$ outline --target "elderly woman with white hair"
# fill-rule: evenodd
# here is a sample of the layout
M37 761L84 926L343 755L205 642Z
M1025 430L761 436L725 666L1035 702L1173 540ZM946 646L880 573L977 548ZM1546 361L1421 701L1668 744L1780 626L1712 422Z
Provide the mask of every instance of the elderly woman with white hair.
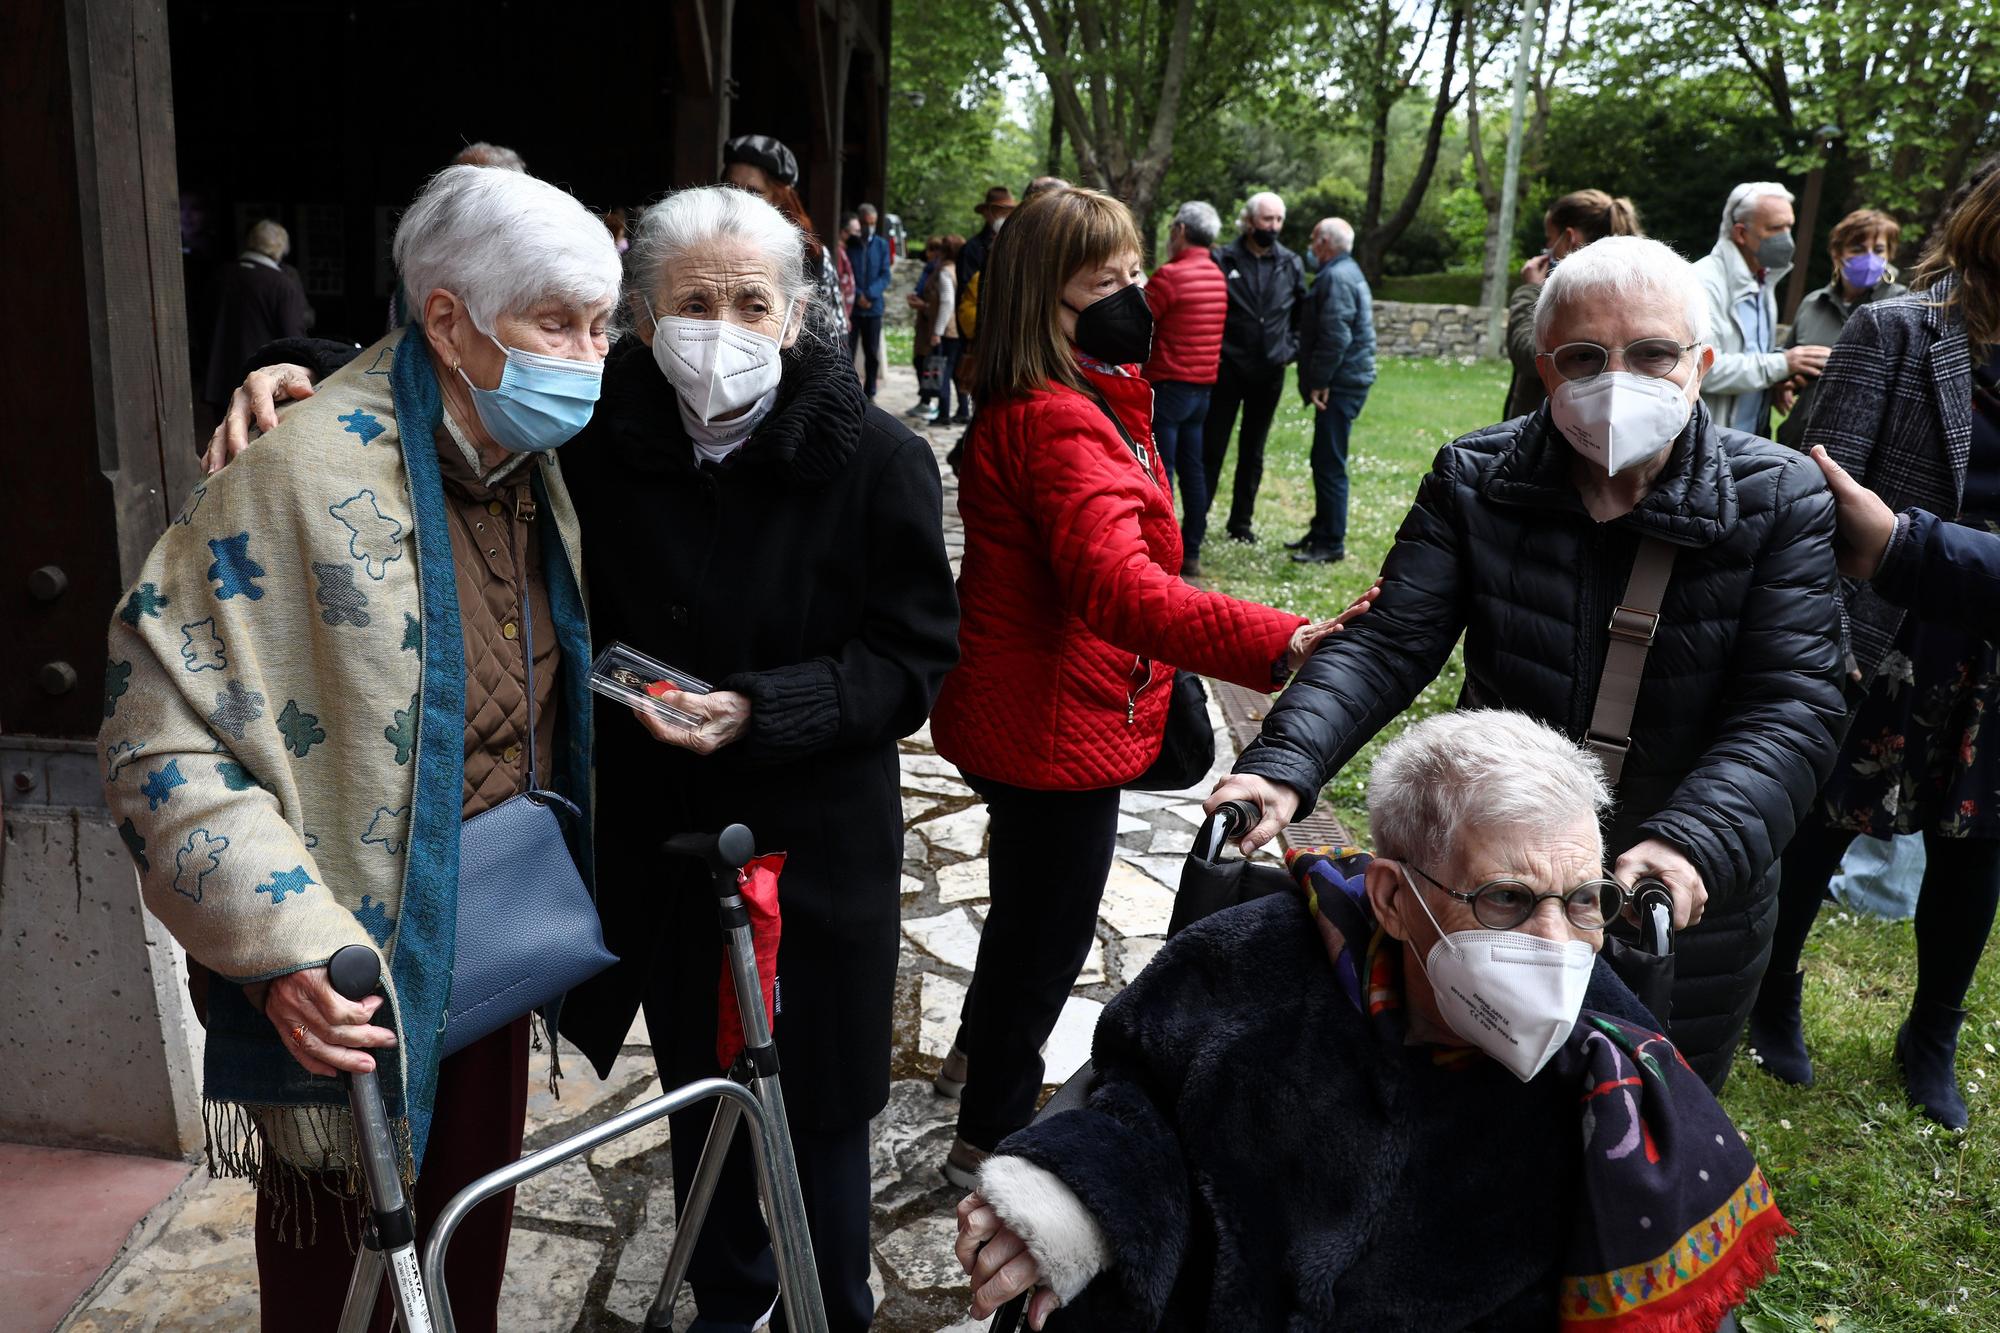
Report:
M1298 888L1218 913L1180 933L1103 1013L1094 1040L1095 1083L1082 1107L1049 1115L1004 1142L959 1208L958 1258L971 1276L975 1317L1037 1284L1029 1324L1102 1333L1295 1328L1543 1333L1555 1327L1711 1331L1775 1265L1775 1242L1790 1231L1757 1164L1711 1094L1597 957L1626 893L1606 876L1599 821L1612 798L1596 758L1552 727L1516 713L1468 710L1422 720L1385 747L1370 771L1369 814L1377 852L1294 855Z
M1551 398L1537 412L1467 435L1441 449L1386 560L1376 607L1316 651L1212 799L1249 798L1265 811L1248 842L1259 845L1312 803L1321 786L1436 678L1464 634L1464 704L1524 710L1604 756L1620 799L1608 833L1616 879L1662 878L1672 891L1682 937L1669 1023L1677 1044L1712 1087L1723 1081L1769 951L1775 913L1774 865L1832 764L1843 705L1832 502L1811 459L1721 426L1698 399L1712 354L1707 303L1688 263L1658 241L1614 235L1575 251L1546 281L1536 309L1537 366Z
M902 821L896 740L920 728L956 655L957 600L942 537L940 476L929 445L865 399L837 342L809 312L817 291L805 235L770 203L732 186L671 193L643 213L627 255L626 332L609 355L598 410L561 460L587 540L588 605L597 642L620 641L716 687L674 701L698 723L685 729L605 703L597 720L597 898L606 944L622 961L566 999L560 1028L606 1077L643 1005L661 1077L671 1085L716 1073L720 948L705 868L659 855L664 833L748 824L764 850L784 853L777 1040L829 1327L852 1332L871 1322L868 1120L886 1104L901 892ZM770 1310L777 1286L745 1144L737 1142L689 1270L704 1333L749 1329ZM690 1183L708 1124L700 1110L672 1119L676 1185ZM306 368L277 367L245 388L290 391Z
M715 694L680 697L705 720L691 733L615 709L599 714L599 903L608 945L624 961L571 1000L563 1026L606 1074L642 1004L662 1077L670 1084L715 1073L720 952L704 868L658 858L660 831L749 825L763 850L784 853L776 1039L830 1328L858 1332L871 1321L869 1121L887 1102L902 885L903 823L896 741L920 728L957 653L957 600L943 543L941 478L930 445L865 399L835 334L807 314L818 284L800 231L766 202L740 189L709 187L676 192L645 211L628 254L627 333L610 356L598 422L563 459L586 526L592 619L599 641L618 640L715 684ZM746 1147L738 1141L689 1272L705 1330L747 1330L771 1307L776 1285ZM708 1120L699 1110L672 1121L676 1182L691 1182Z
M353 1263L355 1152L340 1073L381 1069L390 1112L406 1141L420 1235L462 1185L520 1154L528 1080L529 1020L525 1015L441 1058L454 963L455 907L466 892L521 893L522 886L460 882L460 825L529 787L554 790L581 808L567 832L578 855L589 826L588 636L575 514L551 454L592 416L620 282L620 262L606 229L568 193L516 171L454 165L428 182L398 224L393 255L414 319L359 355L228 468L197 486L112 621L102 746L107 800L139 871L145 902L188 951L207 1030L204 1082L211 1168L257 1181L256 1245L264 1329L332 1329ZM452 1246L448 1271L460 1329L494 1329L512 1211L503 1205L476 1212ZM371 945L385 958L389 997L350 1003L330 987L325 964L338 949Z

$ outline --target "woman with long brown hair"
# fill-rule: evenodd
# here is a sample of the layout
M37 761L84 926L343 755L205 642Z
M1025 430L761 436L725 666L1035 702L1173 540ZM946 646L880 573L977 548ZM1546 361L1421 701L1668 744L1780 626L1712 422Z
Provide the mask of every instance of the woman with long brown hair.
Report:
M1507 420L1535 411L1548 397L1536 367L1534 312L1543 285L1554 267L1581 247L1610 235L1644 236L1635 206L1629 198L1615 197L1600 189L1583 189L1562 196L1549 206L1544 218L1546 249L1523 266L1521 283L1510 298L1505 344L1514 368L1502 416Z
M1852 660L1857 680L1866 686L1832 778L1819 795L1819 819L1806 822L1786 852L1773 954L1751 1019L1750 1036L1765 1069L1786 1082L1808 1086L1814 1077L1803 1034L1801 953L1829 880L1854 834L1923 834L1927 862L1916 911L1917 976L1912 1005L1893 1047L1910 1101L1932 1120L1955 1129L1968 1121L1953 1069L1964 1004L2000 900L2000 756L1982 724L2000 708L2000 647L1969 629L1910 617L1863 584L1846 593ZM1974 527L2000 531L2000 156L1984 161L1955 197L1924 249L1911 296L1866 304L1852 313L1821 377L1803 446L1824 446L1834 460L1893 509L1922 508Z
M944 1170L969 1189L979 1165L1001 1139L1030 1121L1043 1073L1040 1051L1084 962L1113 855L1121 786L1140 776L1160 754L1176 666L1266 691L1279 687L1334 622L1313 625L1303 617L1191 587L1179 578L1182 550L1170 489L1152 444L1150 387L1138 373L1151 344L1138 230L1124 204L1098 191L1068 189L1048 192L1016 211L985 272L976 352L981 401L966 454L958 503L965 525L959 665L947 679L931 723L938 752L959 766L990 809L989 910L955 1048L939 1079L940 1092L963 1095L958 1137Z

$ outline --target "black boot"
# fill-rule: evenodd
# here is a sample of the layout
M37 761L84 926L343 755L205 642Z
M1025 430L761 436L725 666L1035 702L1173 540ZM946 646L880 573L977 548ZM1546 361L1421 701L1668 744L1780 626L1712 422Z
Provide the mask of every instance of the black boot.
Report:
M1811 1087L1815 1079L1802 1028L1802 995L1803 973L1795 971L1787 976L1766 973L1748 1024L1749 1041L1763 1069L1782 1081L1795 1086Z
M1957 1086L1954 1067L1957 1037L1967 1011L1961 1008L1914 1000L1910 1014L1897 1035L1895 1057L1903 1073L1908 1100L1927 1118L1951 1130L1966 1127L1969 1114Z

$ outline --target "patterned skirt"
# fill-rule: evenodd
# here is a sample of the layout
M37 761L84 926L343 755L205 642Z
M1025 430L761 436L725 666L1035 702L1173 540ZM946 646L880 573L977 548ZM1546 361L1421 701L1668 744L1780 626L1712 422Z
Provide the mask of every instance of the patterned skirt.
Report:
M2000 649L1978 636L1948 625L1921 622L1909 616L1856 715L1831 778L1820 794L1822 814L1833 826L1877 836L1933 831L1948 837L2000 838L2000 732L1985 737L1984 725L2000 708Z

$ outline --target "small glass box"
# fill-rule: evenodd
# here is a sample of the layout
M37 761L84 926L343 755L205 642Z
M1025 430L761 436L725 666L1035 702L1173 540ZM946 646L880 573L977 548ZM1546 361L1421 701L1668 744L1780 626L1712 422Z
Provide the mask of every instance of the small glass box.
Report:
M698 728L700 719L672 705L675 693L708 694L713 687L700 679L662 663L617 641L603 649L593 663L588 686L595 692L644 711L665 722L690 730Z

